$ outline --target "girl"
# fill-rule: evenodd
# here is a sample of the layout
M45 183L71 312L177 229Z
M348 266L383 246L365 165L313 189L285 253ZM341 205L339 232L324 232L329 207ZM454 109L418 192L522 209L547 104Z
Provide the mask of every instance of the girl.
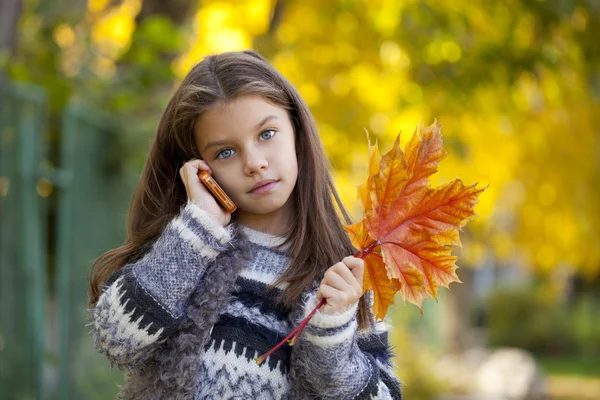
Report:
M244 51L208 56L192 69L173 96L163 114L145 166L131 204L128 223L128 237L123 245L102 255L94 263L91 276L90 303L95 347L126 374L119 399L401 399L400 384L393 374L385 324L375 322L370 310L370 291L362 297L363 260L347 255L356 253L335 210L337 205L347 224L352 223L335 190L315 124L308 108L293 87L256 52ZM280 341L324 297L327 303L316 313L294 346L283 346L259 365L253 360ZM231 216L221 207L196 176L201 169L210 173L239 208Z

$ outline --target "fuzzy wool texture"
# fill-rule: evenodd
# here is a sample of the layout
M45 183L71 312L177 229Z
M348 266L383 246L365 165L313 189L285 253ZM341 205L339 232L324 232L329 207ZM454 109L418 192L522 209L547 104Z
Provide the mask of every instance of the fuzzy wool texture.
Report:
M125 294L124 288L125 276L121 276L113 284L108 286L96 307L90 310L93 323L89 325L95 325L93 339L95 348L101 349L109 358L111 362L132 368L142 367L147 359L152 356L152 350L160 343L159 339L164 331L164 327L153 333L148 332L152 324L145 326L141 323L143 317L133 318L134 310L127 311L128 300L122 304L122 299ZM149 350L143 352L135 351L140 348L145 348Z
M387 330L384 322L376 322L372 313L369 314L370 328L358 330L356 310L355 306L343 312L327 316L318 311L307 325L304 331L293 348L289 375L291 383L289 398L294 400L325 399L343 400L350 399L364 399L375 400L402 399L400 383L394 375L392 361L393 351L387 340ZM318 303L315 286L305 294L301 307L293 311L292 317L298 324ZM367 305L373 303L373 292L365 292Z
M306 288L303 300L288 310L275 304L275 298L285 288L285 284L272 291L265 290L290 263L285 248L276 248L284 239L232 223L225 229L196 205L188 203L167 227L142 260L126 266L109 278L98 304L91 310L94 344L111 362L125 372L125 381L117 399L231 399L235 398L278 399L401 399L400 384L393 375L392 352L387 339L387 328L370 316L371 328L358 331L355 306L338 315L327 315L317 312L294 347L284 346L259 366L253 359L274 345L317 304L316 293L318 281ZM366 292L367 303L372 303L372 297Z
M179 400L194 399L198 375L199 362L209 338L211 328L216 322L222 309L229 303L236 278L242 268L252 257L247 241L241 234L233 239L236 243L235 249L220 254L215 262L207 269L205 277L200 283L192 295L185 319L181 324L179 333L168 338L163 345L154 351L152 363L142 370L128 371L126 375L126 381L119 394L119 399L174 399ZM210 284L221 281L220 285Z
M289 373L292 377L292 393L295 398L308 395L307 399L317 397L325 399L354 399L357 392L362 392L373 375L372 369L364 354L360 351L356 351L355 335L357 330L356 315L356 306L349 310L328 317L318 311L308 324L294 347L292 354L292 369ZM305 296L303 310L301 318L308 314L318 303L316 295L312 294ZM331 358L339 361L332 370ZM365 371L369 373L360 373Z

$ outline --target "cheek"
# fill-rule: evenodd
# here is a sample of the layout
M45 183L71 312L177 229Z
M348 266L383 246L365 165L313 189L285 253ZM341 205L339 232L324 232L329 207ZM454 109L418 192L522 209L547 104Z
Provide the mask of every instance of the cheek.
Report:
M232 193L232 190L235 186L234 178L232 173L228 173L227 169L218 169L216 170L211 167L213 172L212 176L224 190L228 194Z
M289 169L289 174L294 177L293 182L297 181L298 175L298 167L297 162L295 156L292 161L289 162L289 166L288 171Z
M291 140L286 145L279 153L280 160L286 165L288 171L295 171L296 176L297 174L298 167L297 162L297 157L295 147L293 140L293 136Z
M290 172L296 179L294 180L297 180L298 172L298 166L297 157L295 151L294 151L290 157L290 159L288 160Z

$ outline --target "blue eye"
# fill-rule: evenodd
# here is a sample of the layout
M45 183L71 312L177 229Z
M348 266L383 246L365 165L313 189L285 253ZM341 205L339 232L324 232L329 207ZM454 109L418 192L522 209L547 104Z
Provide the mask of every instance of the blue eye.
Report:
M219 159L225 159L229 158L235 153L234 150L228 148L222 150L218 152L216 158ZM266 129L266 130L260 133L259 137L264 140L269 140L274 137L276 133L276 129Z
M275 134L276 131L273 129L268 129L264 131L260 134L260 135L263 139L268 140L272 138ZM272 132L268 137L264 137L263 135L268 132Z
M234 152L230 149L224 149L217 154L217 158L223 159L228 158L233 154L230 154L226 156L222 157L220 156L227 152Z

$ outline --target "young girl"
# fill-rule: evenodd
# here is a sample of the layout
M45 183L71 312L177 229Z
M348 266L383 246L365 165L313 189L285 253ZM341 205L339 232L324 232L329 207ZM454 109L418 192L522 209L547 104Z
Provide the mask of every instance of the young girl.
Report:
M356 252L343 228L335 206L348 224L352 222L336 193L314 120L296 90L255 51L242 51L208 56L192 69L173 96L163 114L145 166L131 204L128 223L128 236L123 246L105 253L94 262L91 277L90 300L94 343L101 353L126 373L119 399L401 399L400 385L393 372L385 324L373 321L370 291L362 297L363 260L350 256ZM276 344L324 298L327 303L316 313L294 346L283 346L259 365L254 359ZM209 172L239 208L231 215L225 211L196 176L202 170Z

